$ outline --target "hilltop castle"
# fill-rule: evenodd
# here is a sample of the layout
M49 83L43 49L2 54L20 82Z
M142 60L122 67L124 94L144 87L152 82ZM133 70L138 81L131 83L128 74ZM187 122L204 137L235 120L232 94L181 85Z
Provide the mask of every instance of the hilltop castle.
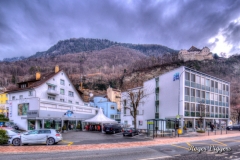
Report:
M185 63L185 61L196 60L200 61L205 60L209 60L213 59L212 53L211 53L209 48L204 46L202 50L197 48L193 46L188 50L180 50L179 54L178 52L178 57L179 59L184 61Z

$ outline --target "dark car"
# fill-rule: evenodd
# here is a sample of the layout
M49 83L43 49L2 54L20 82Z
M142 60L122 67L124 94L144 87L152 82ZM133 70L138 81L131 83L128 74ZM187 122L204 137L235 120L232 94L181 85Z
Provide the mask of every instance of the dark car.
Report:
M19 127L17 126L18 125L12 122L5 122L4 126L7 127L14 128L12 129L19 130Z
M231 126L227 126L226 130L227 129L228 130L240 130L240 125L233 125Z
M138 135L139 133L140 132L136 129L132 128L124 128L123 131L123 136L130 135L128 136Z
M122 131L122 128L120 124L107 124L105 125L104 126L103 131L107 133L113 133L114 134Z

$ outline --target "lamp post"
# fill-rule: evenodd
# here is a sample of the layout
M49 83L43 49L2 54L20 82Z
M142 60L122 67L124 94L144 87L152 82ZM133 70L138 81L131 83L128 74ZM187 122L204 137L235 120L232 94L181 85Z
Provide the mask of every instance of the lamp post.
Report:
M178 112L177 119L178 121L180 117L179 113L180 115L179 111L180 113L180 82L182 74L186 71L184 70L179 74L181 75L176 75L176 77L174 77L174 81L176 79L177 80L178 79L179 80L179 84L178 97Z

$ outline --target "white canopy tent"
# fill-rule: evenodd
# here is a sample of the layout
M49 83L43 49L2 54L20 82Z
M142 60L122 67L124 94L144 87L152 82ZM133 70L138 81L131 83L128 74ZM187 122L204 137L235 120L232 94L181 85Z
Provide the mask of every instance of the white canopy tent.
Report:
M85 120L85 122L100 123L101 123L101 129L103 133L103 124L106 123L118 123L118 122L105 116L103 113L102 108L99 108L98 114L92 118Z

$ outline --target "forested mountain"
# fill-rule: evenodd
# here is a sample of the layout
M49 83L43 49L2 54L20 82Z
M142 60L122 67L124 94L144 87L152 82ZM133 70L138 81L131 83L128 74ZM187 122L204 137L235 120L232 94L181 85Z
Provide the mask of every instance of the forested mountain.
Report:
M38 52L34 55L29 58L34 58L46 56L53 56L66 54L71 53L75 53L100 50L108 48L112 46L117 46L115 45L121 46L139 51L148 56L158 56L167 53L175 53L179 52L173 49L172 49L165 46L153 44L139 44L121 43L110 41L106 39L100 39L80 38L76 39L76 38L60 41L55 45L50 48L46 51L42 52Z

